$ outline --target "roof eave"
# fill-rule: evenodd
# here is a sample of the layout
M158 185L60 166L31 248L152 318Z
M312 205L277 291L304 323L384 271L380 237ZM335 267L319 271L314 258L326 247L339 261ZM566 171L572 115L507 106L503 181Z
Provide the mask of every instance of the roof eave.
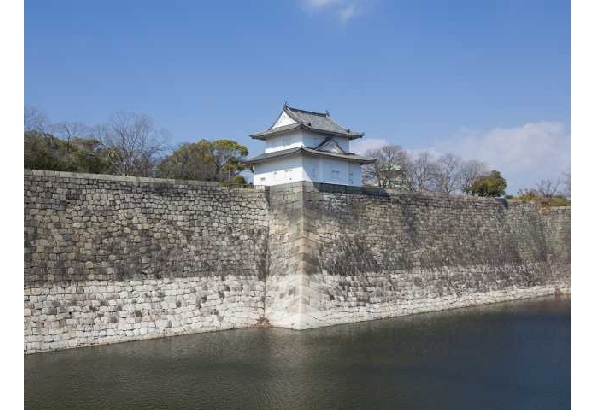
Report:
M249 159L241 162L245 165L249 166L261 163L285 158L301 154L317 157L322 157L333 158L339 160L343 160L348 162L364 164L368 164L376 162L377 160L373 158L359 157L353 158L335 155L331 153L321 151L317 151L304 147L297 147L279 155L266 158L257 158L253 160Z
M302 150L307 155L328 157L340 160L344 160L350 162L364 164L368 164L376 162L378 160L371 158L363 158L365 157L354 158L344 157L325 152L310 151Z
M249 134L250 138L264 141L270 138L274 137L300 129L305 129L306 127L300 123L290 125L295 125L294 127L281 129L279 130L274 129L270 129L257 133L253 134Z
M264 135L262 133L250 134L248 135L253 139L265 141L269 138L272 138L290 132L300 129L307 130L316 133L347 138L350 140L353 140L364 137L364 133L351 134L339 133L331 131L318 129L310 127L301 123L300 122L299 126L294 128L281 130L276 132L272 132Z
M302 151L300 146L300 148L295 148L291 151L286 152L281 154L280 155L267 158L258 158L254 160L249 159L247 160L242 161L242 164L247 165L253 165L264 162L290 157L298 154Z
M360 138L364 136L364 133L353 133L347 134L343 133L339 133L327 130L323 130L310 127L306 126L306 130L307 129L314 132L328 135L344 137L349 138L347 139L352 140Z

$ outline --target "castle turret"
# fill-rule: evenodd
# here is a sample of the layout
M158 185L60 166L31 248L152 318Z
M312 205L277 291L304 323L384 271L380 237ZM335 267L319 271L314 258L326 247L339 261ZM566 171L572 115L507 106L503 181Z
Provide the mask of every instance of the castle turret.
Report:
M352 131L341 126L331 118L328 112L323 113L302 110L285 105L280 114L271 127L263 131L250 135L254 139L266 142L265 153L245 161L247 165L252 166L254 171L254 184L267 186L300 181L318 182L354 186L361 186L361 164L374 163L375 159L364 157L350 152L350 141L363 137L364 133Z

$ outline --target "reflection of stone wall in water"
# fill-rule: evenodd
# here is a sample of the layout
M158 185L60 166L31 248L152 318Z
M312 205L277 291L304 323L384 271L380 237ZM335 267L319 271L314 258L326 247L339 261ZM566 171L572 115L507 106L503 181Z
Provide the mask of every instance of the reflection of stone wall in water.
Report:
M297 328L313 327L550 294L557 288L564 290L570 287L570 208L558 208L540 213L532 206L485 199L415 194L389 194L379 190L304 183L275 186L269 190L229 189L208 183L25 170L25 352L31 352L255 325L265 316L273 325Z

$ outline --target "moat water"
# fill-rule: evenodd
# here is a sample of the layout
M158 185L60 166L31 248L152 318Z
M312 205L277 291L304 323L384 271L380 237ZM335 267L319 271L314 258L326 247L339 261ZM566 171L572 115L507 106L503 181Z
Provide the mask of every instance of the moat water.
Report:
M25 356L25 409L434 409L570 409L570 389L571 298L545 298L302 331L254 328L124 343Z

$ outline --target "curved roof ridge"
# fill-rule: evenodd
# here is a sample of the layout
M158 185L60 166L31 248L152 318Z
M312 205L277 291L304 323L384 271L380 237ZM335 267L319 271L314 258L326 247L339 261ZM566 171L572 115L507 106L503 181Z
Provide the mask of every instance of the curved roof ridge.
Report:
M304 110L289 106L290 105L285 104L284 106L284 110L295 111L307 114L316 115L325 117L329 117L329 112L327 111L323 113L319 112Z

